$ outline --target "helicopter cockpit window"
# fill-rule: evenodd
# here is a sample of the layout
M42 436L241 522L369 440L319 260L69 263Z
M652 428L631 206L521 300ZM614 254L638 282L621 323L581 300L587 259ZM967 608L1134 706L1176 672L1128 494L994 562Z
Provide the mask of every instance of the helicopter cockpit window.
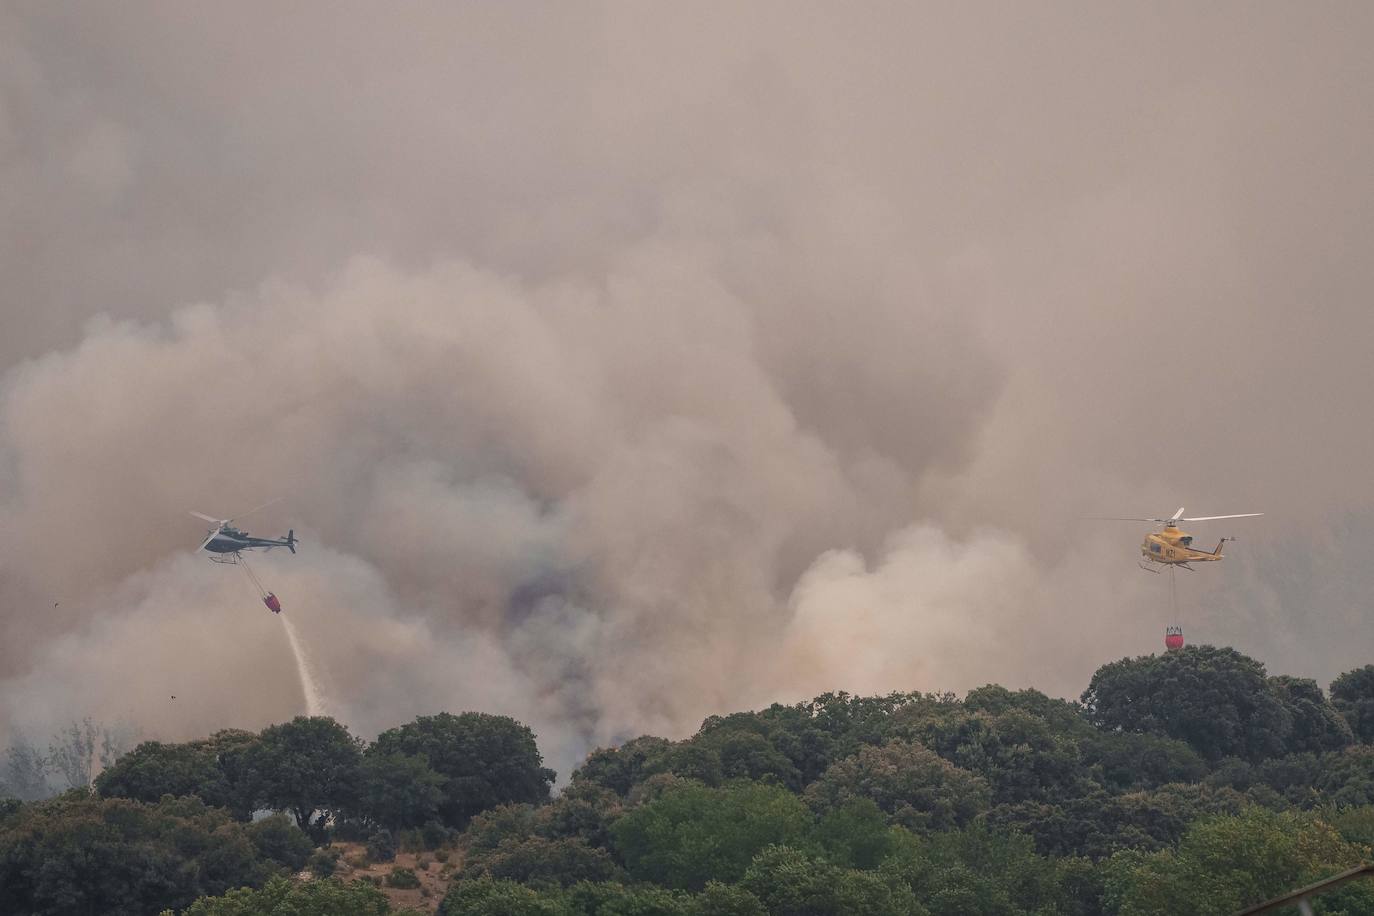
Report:
M1192 536L1186 536L1179 539L1182 546L1186 547L1190 547L1193 539Z

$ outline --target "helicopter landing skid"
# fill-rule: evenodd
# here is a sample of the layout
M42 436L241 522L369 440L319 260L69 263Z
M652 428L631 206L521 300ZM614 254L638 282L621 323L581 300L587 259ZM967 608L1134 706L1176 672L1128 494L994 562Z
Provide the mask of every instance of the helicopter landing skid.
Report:
M212 556L208 558L212 562L229 565L239 565L239 560L237 555L231 555L221 556Z
M1161 570L1153 568L1154 564L1148 564L1138 561L1138 566L1143 570L1155 574L1159 574Z

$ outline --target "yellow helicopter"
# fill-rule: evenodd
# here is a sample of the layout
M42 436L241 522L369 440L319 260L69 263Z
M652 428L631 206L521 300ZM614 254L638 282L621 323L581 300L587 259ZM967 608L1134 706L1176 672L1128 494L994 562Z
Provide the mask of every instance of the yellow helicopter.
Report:
M1193 537L1178 528L1178 522L1192 522L1263 516L1263 513L1254 513L1201 517L1183 517L1184 508L1180 507L1174 515L1168 518L1133 518L1114 517L1106 520L1124 520L1153 522L1164 526L1163 531L1148 533L1141 545L1141 552L1146 562L1137 563L1146 571L1158 573L1156 566L1167 566L1192 570L1190 563L1219 561L1224 558L1222 550L1226 541L1236 538L1222 537L1215 550L1210 552L1192 547Z

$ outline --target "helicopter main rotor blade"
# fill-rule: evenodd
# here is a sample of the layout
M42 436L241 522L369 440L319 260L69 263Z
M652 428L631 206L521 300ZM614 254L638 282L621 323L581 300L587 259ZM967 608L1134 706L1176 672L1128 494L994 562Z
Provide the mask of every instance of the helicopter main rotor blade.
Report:
M198 512L190 511L190 515L221 526L227 523L231 519L222 519L214 518Z
M276 497L249 510L231 518L225 521L230 521L239 520L258 511L281 501L285 497Z
M211 541L221 533L223 527L218 527L211 532L197 549L196 553L206 548Z
M1162 523L1169 521L1168 519L1156 518L1134 517L1085 517L1085 520L1123 520Z
M1196 521L1212 520L1262 516L1265 513L1249 513L1245 514L1223 515L1218 516L1182 518L1178 520L1191 522Z

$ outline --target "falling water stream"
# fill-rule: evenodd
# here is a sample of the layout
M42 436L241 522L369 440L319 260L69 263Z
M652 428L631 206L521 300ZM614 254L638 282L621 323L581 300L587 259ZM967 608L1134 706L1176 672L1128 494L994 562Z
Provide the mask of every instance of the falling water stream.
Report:
M316 681L313 671L298 635L288 616L284 614L277 614L285 628L295 659L306 706L306 713L310 716L325 715L325 706L322 694Z

